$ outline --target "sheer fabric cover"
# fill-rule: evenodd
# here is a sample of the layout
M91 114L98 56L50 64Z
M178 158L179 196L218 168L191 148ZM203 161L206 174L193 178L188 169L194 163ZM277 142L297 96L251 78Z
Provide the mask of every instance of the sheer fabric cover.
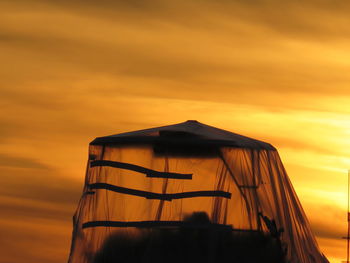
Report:
M216 154L195 156L170 155L155 153L153 145L142 144L132 145L104 144L106 145L90 145L85 185L74 218L72 244L69 263L93 263L96 255L108 237L117 233L125 235L136 236L141 232L137 224L152 224L156 222L182 222L186 216L198 211L206 213L212 223L232 227L232 231L255 230L271 234L271 229L263 218L274 220L277 230L281 230L280 238L287 253L287 262L297 263L327 263L327 259L320 252L304 212L280 159L277 151L273 149L257 149L226 147L219 147ZM176 195L180 193L191 193L186 195Z

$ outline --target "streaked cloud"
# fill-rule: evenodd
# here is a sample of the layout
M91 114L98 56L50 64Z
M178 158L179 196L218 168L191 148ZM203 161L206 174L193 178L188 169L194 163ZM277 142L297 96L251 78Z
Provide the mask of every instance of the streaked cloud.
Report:
M252 137L270 142L277 147L318 237L322 248L333 260L340 259L342 241L337 240L344 227L343 217L346 169L350 166L349 138L350 66L350 2L336 0L280 1L275 0L221 1L137 1L81 1L5 0L0 2L0 51L2 63L0 67L0 193L0 207L9 219L3 222L2 232L21 223L24 231L9 232L9 242L2 245L6 262L55 262L64 261L64 252L69 250L70 232L70 219L81 190L86 160L88 143L95 137L193 119ZM40 247L49 254L60 255L55 259L39 255L34 246ZM25 251L25 257L12 257L17 247ZM39 234L33 246L29 245L34 231ZM326 210L331 212L321 220L317 217Z
M5 154L1 154L0 152L0 167L9 167L20 168L39 169L47 169L49 168L45 165L39 162L34 159L23 157L12 157Z

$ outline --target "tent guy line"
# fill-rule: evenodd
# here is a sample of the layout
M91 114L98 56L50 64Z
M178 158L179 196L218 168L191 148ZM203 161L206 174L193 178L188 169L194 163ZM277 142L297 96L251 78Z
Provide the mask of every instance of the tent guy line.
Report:
M88 185L89 189L104 189L120 193L137 196L144 197L148 199L156 199L168 201L175 199L189 198L196 197L221 197L231 199L231 193L223 191L197 191L177 193L173 193L163 194L145 191L128 188L113 185L105 183L95 183Z

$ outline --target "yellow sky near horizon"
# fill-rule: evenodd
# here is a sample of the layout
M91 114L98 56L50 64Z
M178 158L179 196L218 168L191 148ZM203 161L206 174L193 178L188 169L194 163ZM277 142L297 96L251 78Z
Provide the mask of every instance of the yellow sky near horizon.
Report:
M334 263L345 259L346 243L340 238L346 234L347 171L350 167L350 86L350 2L335 0L281 1L273 0L225 1L197 0L183 1L110 1L0 0L0 151L0 206L3 216L0 220L0 229L4 238L0 238L0 262L13 263L24 262L61 262L67 260L71 235L71 218L81 193L87 156L87 145L94 137L181 122L191 119L271 143L277 148L309 219L322 251Z

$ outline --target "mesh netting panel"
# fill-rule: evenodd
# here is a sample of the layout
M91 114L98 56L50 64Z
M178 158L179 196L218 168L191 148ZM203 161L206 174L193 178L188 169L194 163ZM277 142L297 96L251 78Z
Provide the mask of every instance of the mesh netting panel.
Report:
M153 146L106 146L90 145L89 159L84 190L75 215L71 252L69 262L76 263L118 262L111 259L101 253L107 248L115 254L121 254L131 247L133 251L130 255L142 254L143 258L128 262L149 262L151 250L154 260L167 251L178 255L182 253L182 262L193 262L189 250L190 246L186 246L186 253L176 249L174 245L186 243L181 231L191 229L202 229L195 234L196 238L202 235L202 239L215 240L215 244L232 247L230 253L246 253L249 260L248 239L253 240L259 232L266 237L270 237L270 241L264 241L265 252L268 246L281 250L285 261L295 263L328 262L319 250L305 215L282 164L276 150L258 150L224 147L207 154L193 153L189 155L178 153L157 152ZM205 262L218 262L218 258L225 253L221 248L206 257ZM238 246L236 241L227 241L228 233L243 240L245 248L236 251L232 248ZM154 243L159 249L156 253L149 247L141 250L142 244ZM167 245L172 244L170 251L156 240L161 237L167 240ZM213 235L214 231L202 233L204 229L216 229L217 234ZM134 242L132 246L126 247L127 242ZM167 231L165 236L159 229ZM197 253L197 259L204 253ZM170 263L172 255L167 255Z

